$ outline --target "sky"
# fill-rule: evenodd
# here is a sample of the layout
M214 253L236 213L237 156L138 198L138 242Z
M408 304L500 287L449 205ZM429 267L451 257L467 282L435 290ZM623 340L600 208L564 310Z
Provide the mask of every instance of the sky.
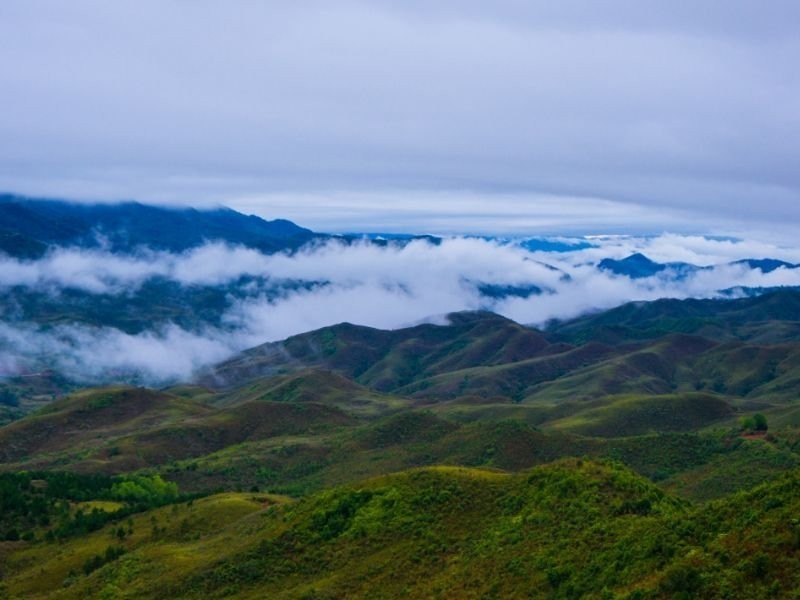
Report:
M128 199L199 206L221 204L269 218L283 217L320 231L407 231L441 233L560 233L737 232L789 238L800 217L800 34L800 3L793 0L604 1L343 0L268 2L252 0L2 0L0 8L0 191L90 200Z

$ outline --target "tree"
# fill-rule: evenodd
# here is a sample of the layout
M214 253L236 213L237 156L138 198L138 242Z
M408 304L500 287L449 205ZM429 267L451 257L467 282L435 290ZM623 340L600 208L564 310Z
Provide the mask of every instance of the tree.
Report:
M752 416L749 416L740 418L740 426L741 430L746 431L753 431L755 428L755 421Z
M766 417L760 413L756 413L753 417L754 426L754 430L759 431L768 431L768 425Z
M768 425L766 417L762 413L757 413L751 416L744 417L740 420L741 430L748 431L766 432L768 429Z

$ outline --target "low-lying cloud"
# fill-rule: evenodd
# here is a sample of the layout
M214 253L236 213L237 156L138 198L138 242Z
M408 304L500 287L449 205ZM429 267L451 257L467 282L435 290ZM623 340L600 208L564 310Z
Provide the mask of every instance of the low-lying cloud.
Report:
M444 322L446 313L486 308L525 324L542 325L552 318L565 319L635 300L731 295L730 289L800 285L800 269L780 268L767 273L733 261L749 258L773 258L800 263L800 250L756 242L665 234L650 238L602 237L589 239L591 246L563 252L528 251L518 241L456 237L434 244L422 239L402 244L346 243L334 241L289 254L267 255L245 248L211 244L180 254L147 251L127 257L98 250L59 249L34 262L0 258L0 292L14 296L17 290L35 291L56 299L65 289L78 290L91 297L96 294L131 295L152 277L163 278L189 287L248 286L244 280L308 283L293 287L252 286L232 295L214 327L209 322L190 329L154 318L152 328L136 333L60 320L56 324L18 320L4 314L0 323L0 374L10 375L50 367L85 381L133 380L152 383L189 378L199 369L251 346L344 321L382 328L396 328L424 321ZM596 264L604 258L623 258L638 251L661 263L681 261L708 268L680 276L669 268L650 278L632 279L599 269ZM486 295L487 286L511 292Z

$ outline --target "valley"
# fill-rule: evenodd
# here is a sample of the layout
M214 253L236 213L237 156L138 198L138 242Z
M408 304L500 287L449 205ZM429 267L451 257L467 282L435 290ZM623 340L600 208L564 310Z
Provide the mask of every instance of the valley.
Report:
M489 312L453 313L445 325L426 324L388 331L343 323L250 349L198 374L194 380L157 389L127 385L70 391L0 428L0 482L40 507L43 516L32 521L5 508L1 525L4 592L8 597L74 597L118 593L125 597L149 597L164 588L174 597L320 597L413 595L431 597L514 597L524 589L549 597L665 597L680 593L712 597L733 589L756 598L766 586L780 596L796 588L794 519L796 478L800 475L800 411L797 407L800 347L793 335L800 317L800 293L790 289L737 300L687 300L632 304L535 330ZM170 494L141 501L117 493L125 479L174 486ZM59 490L48 478L70 472L80 493ZM78 506L101 506L94 520L75 522ZM766 422L758 430L753 415Z
M799 588L800 538L795 519L800 460L800 269L794 261L729 257L712 265L655 259L599 241L318 234L283 220L268 221L223 209L196 211L139 205L79 205L0 196L0 415L0 598L396 598L642 598L793 597ZM581 305L592 286L615 290L606 307ZM480 268L464 267L461 260L478 252L493 258ZM415 276L437 259L444 264L434 275ZM434 307L454 304L464 309L437 315ZM537 316L533 325L510 317L517 313Z

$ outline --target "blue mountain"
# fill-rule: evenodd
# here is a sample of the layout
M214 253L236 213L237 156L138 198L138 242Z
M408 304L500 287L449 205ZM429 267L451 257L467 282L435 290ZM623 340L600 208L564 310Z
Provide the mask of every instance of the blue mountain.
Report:
M132 202L113 204L88 204L54 200L34 199L5 194L0 196L0 251L21 258L35 258L44 254L49 246L68 246L93 247L104 243L113 252L127 252L141 246L168 251L182 251L212 241L217 241L247 246L265 252L273 252L296 248L315 238L326 237L282 219L268 221L256 216L243 214L227 208L201 210L190 208L161 207Z
M729 264L736 265L745 265L752 269L758 269L765 273L770 273L781 268L792 269L800 267L800 265L789 263L781 260L765 258L767 259L745 259L736 261Z
M633 279L637 279L650 277L669 269L676 271L678 275L684 276L689 273L699 268L695 266L687 263L678 262L668 263L660 263L653 261L641 253L636 253L622 260L606 258L598 263L598 268L620 275L629 277Z
M608 258L598 262L598 268L619 275L628 277L632 279L638 279L650 277L669 270L676 280L680 280L695 272L708 269L713 267L702 267L688 263L680 262L659 263L640 253L635 253L621 260ZM760 270L764 273L769 273L781 268L792 269L800 267L799 265L780 260L769 258L755 259L749 258L727 263L731 265L741 265Z

